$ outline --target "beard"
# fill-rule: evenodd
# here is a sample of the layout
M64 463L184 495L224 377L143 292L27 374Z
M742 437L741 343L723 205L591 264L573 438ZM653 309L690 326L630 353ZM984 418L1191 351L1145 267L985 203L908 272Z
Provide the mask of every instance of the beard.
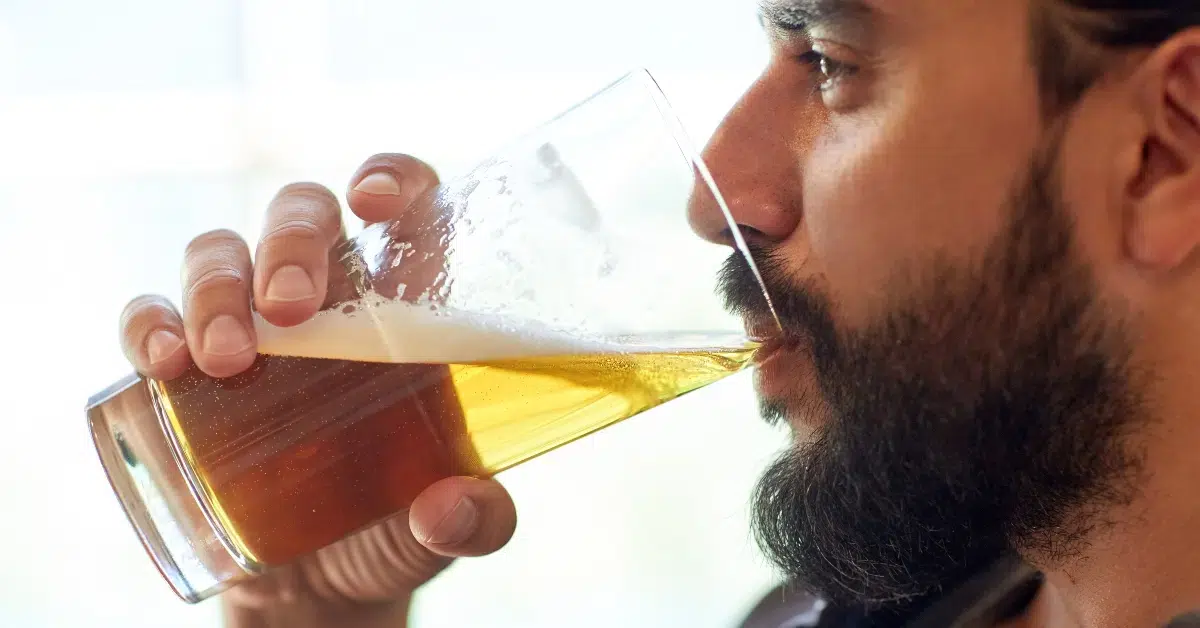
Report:
M1141 462L1131 438L1143 418L1139 381L1132 366L1128 326L1098 299L1095 280L1072 246L1072 223L1057 190L1052 148L1033 160L1028 175L1012 196L1011 220L980 257L968 266L937 257L892 283L905 289L889 295L884 315L855 330L840 328L833 315L834 308L817 284L793 281L771 250L751 247L787 339L812 362L814 376L797 381L787 398L763 400L768 420L806 414L815 433L777 459L759 482L754 503L754 530L762 550L798 584L835 602L895 609L956 584L1014 551L1048 565L1078 555L1094 528L1108 524L1104 513L1133 499ZM761 316L767 306L746 260L734 255L727 264L720 285L730 307L741 314Z

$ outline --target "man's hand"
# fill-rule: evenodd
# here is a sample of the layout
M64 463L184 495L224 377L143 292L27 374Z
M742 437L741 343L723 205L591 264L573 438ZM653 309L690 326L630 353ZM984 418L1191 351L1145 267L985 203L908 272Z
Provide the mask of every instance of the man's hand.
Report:
M170 381L194 364L212 377L228 377L246 370L258 355L250 303L268 322L283 326L299 324L315 315L326 300L330 249L344 238L338 202L330 191L314 184L294 184L283 188L267 209L266 226L252 265L248 245L233 232L217 231L199 236L188 246L184 256L182 316L164 297L150 296L132 300L122 318L122 341L127 357L143 375ZM497 550L510 540L516 524L515 508L506 490L494 481L460 477L444 479L425 490L405 513L226 593L225 599L232 627L257 626L402 626L412 591L442 570L454 556L480 556ZM353 177L348 198L352 211L368 223L399 218L408 206L439 182L431 167L404 155L379 155L368 160Z

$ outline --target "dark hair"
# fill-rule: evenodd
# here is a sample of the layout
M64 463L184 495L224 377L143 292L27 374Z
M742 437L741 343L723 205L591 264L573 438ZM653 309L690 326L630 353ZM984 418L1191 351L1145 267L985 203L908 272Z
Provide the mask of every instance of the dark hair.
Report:
M1051 115L1073 105L1107 68L1115 54L1157 46L1183 30L1200 25L1200 0L1047 0L1038 4L1034 23L1033 52L1038 68L1044 111Z

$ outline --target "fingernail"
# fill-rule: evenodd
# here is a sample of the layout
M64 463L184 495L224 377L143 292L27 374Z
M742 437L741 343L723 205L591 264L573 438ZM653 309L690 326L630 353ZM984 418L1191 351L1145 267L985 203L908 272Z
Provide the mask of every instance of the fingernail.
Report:
M316 288L308 274L303 268L293 265L289 265L280 268L274 273L268 283L265 296L270 301L286 303L309 300L316 296Z
M219 315L209 324L204 333L204 342L203 346L205 353L215 356L232 356L240 354L249 348L252 343L249 335L241 323L234 317L230 315Z
M453 545L467 540L476 530L478 515L478 510L472 499L463 496L433 529L425 539L425 543L433 545Z
M362 179L354 188L355 191L377 195L399 195L401 191L399 183L395 177L386 172L375 172Z
M151 364L157 364L165 360L171 356L183 345L183 341L180 337L168 330L158 330L151 334L146 343L147 354Z

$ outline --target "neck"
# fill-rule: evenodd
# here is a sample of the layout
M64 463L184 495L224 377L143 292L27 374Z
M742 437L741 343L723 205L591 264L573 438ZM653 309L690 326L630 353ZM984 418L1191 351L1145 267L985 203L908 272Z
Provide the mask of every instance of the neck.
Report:
M1047 575L1085 628L1158 628L1166 625L1172 618L1200 608L1200 424L1194 384L1200 373L1188 373L1183 387L1160 381L1156 393L1168 388L1180 392L1173 401L1169 395L1159 395L1155 400L1160 411L1144 442L1145 462L1143 486L1135 502L1107 514L1111 524L1098 527L1089 540L1083 555L1059 565L1044 566Z

